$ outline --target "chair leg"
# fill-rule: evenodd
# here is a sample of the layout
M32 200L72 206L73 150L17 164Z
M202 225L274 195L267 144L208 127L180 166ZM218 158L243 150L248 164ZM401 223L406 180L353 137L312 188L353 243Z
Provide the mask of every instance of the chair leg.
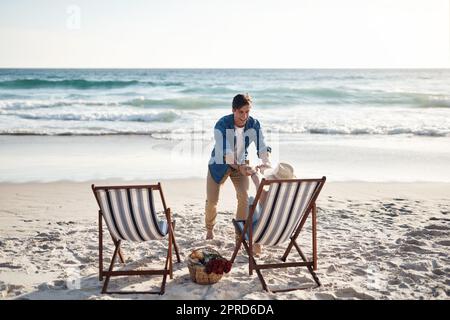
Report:
M123 264L125 264L125 259L124 257L121 249L120 248L118 254L120 262Z
M261 272L258 268L255 268L255 270L263 288L265 291L270 292L270 291L265 281ZM250 249L246 241L244 240L242 243L249 256L249 260L251 259L252 262L254 266L258 266L257 265L256 261L253 256L250 255Z
M236 244L236 246L232 256L230 260L231 263L234 263L234 261L240 248L241 242L238 244Z
M282 261L285 262L291 250L293 245L294 245L294 240L292 237L291 240L289 244L282 257L281 258Z
M118 253L120 262L123 264L125 263L125 261L124 257L120 248L119 249ZM111 236L112 240L115 246L116 244L117 246L118 241L121 241L119 240L115 240L112 236L111 234Z
M293 235L291 236L291 240L284 254L281 259L283 261L285 261L291 250L295 240L296 240L304 225L309 214L313 209L309 209L309 211L304 213L304 215L299 224Z
M321 285L321 283L317 275L314 271L312 267L308 267L308 269L317 285L319 288Z
M312 216L312 242L313 250L312 248L313 254L313 270L317 271L317 209L315 204L313 205Z
M262 274L254 257L250 254L250 250L249 246L246 241L241 234L240 242L236 246L232 256L230 260L233 264L235 259L240 248L241 243L243 245L249 257L249 274L251 275L253 269L255 270L259 279L264 290L268 292L277 292L297 290L302 288L292 288L281 290L270 290ZM295 246L300 255L305 262L307 261L305 256L303 254L293 238L292 238L286 251L281 259L285 261L292 247ZM318 286L321 286L320 282L317 276L314 272L312 267L308 265L308 269ZM233 219L233 223L236 229L239 233L238 223ZM250 267L250 262L253 266L255 267Z
M241 235L239 242L236 244L235 249L232 256L230 260L231 263L234 263L234 261L241 246L241 244L243 240L243 236ZM237 233L240 232L238 226L238 225L235 219L232 220L234 226Z
M166 258L165 267L165 273L164 273L160 291L160 293L158 294L163 295L165 292L165 288L167 276L168 273L171 274L171 270L170 261L172 255L171 250L171 242L169 245ZM170 239L169 241L170 242Z
M127 291L109 292L107 290L111 276L111 272L113 271L114 265L118 255L120 248L120 240L119 240L114 251L110 266L107 273L105 277L105 281L103 285L101 293L103 294L107 293L108 294L156 294L163 295L165 292L165 288L167 276L170 272L168 268L169 258L170 256L168 251L166 258L165 266L165 270L150 270L143 271L138 274L145 274L146 271L149 272L162 272L163 276L162 283L159 291L147 292L131 292ZM138 275L135 270L134 275ZM121 275L127 275L122 273ZM152 273L150 274L156 274Z
M167 279L167 274L169 274L171 279L172 279L172 257L171 246L172 244L170 243L171 241L169 237L169 244L166 258L165 267L165 271L163 275L163 278L162 283L160 289L159 295L163 295L165 292L165 287Z
M173 279L173 266L172 253L169 259L170 260L169 263L169 268L170 272L169 270L170 279Z
M99 229L99 273L99 281L103 281L103 233L102 218L101 211L99 211L98 221Z
M173 229L171 228L169 229L168 246L168 257L167 255L169 272L170 279L173 279L173 262L172 258L173 254L172 249L173 251L172 243L173 245Z
M172 238L173 246L177 257L177 261L179 264L181 260L180 257L178 247L175 240L174 232L173 232L175 229L175 221L173 221L172 224Z
M120 241L121 240L117 241L116 245L108 271L111 272L113 271L114 264L119 250L120 248ZM112 274L107 274L106 277L105 281L103 285L101 293L107 293L107 289L111 275Z
M294 240L293 243L293 244L300 256L301 256L302 260L306 262L307 261L306 257L303 253L298 245Z
M310 266L307 266L308 270L311 274L314 280L320 288L321 284L320 281L318 277L314 271L314 268ZM301 250L297 243L294 241L293 243L298 252L302 259L302 260L306 262L307 261L306 257Z

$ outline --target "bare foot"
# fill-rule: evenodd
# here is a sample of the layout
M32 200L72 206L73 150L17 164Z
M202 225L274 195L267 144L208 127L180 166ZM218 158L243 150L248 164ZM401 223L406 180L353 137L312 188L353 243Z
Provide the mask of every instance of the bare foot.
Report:
M256 243L252 245L254 246L253 247L252 250L254 255L259 256L262 252L262 245L261 245L257 243Z
M207 230L206 239L206 240L210 240L214 239L214 235L213 230Z

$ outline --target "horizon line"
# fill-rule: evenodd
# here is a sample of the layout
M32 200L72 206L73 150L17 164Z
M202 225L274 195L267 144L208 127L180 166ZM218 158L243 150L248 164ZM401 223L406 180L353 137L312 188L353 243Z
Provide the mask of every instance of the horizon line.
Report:
M108 70L114 69L121 70L450 70L450 67L4 67L0 66L0 70L5 69L56 69L87 70L92 69L103 70L101 69Z

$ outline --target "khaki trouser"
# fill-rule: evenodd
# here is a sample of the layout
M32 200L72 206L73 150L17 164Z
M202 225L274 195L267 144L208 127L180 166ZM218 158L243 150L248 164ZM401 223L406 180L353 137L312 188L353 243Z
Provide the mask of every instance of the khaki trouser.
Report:
M217 211L217 206L221 185L230 177L236 191L237 203L236 219L242 220L246 219L248 202L249 178L243 175L236 170L229 168L220 184L215 183L208 169L207 184L207 198L205 206L205 223L207 230L213 230L216 221Z

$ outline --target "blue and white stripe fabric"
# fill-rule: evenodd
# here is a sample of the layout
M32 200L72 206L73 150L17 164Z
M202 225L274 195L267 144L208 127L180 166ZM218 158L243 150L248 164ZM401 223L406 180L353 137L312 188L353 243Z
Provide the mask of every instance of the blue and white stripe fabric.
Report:
M272 183L269 188L265 202L255 210L256 218L253 219L253 242L265 245L276 245L289 240L300 222L313 197L314 191L318 185L317 181L292 182ZM242 232L244 223L239 221L239 228ZM248 233L246 237L248 240Z
M153 198L152 190L147 188L121 188L119 189L100 189L96 190L103 216L112 235L117 240L127 240L139 242L161 239L168 233L168 229L167 220L159 221L156 215Z

